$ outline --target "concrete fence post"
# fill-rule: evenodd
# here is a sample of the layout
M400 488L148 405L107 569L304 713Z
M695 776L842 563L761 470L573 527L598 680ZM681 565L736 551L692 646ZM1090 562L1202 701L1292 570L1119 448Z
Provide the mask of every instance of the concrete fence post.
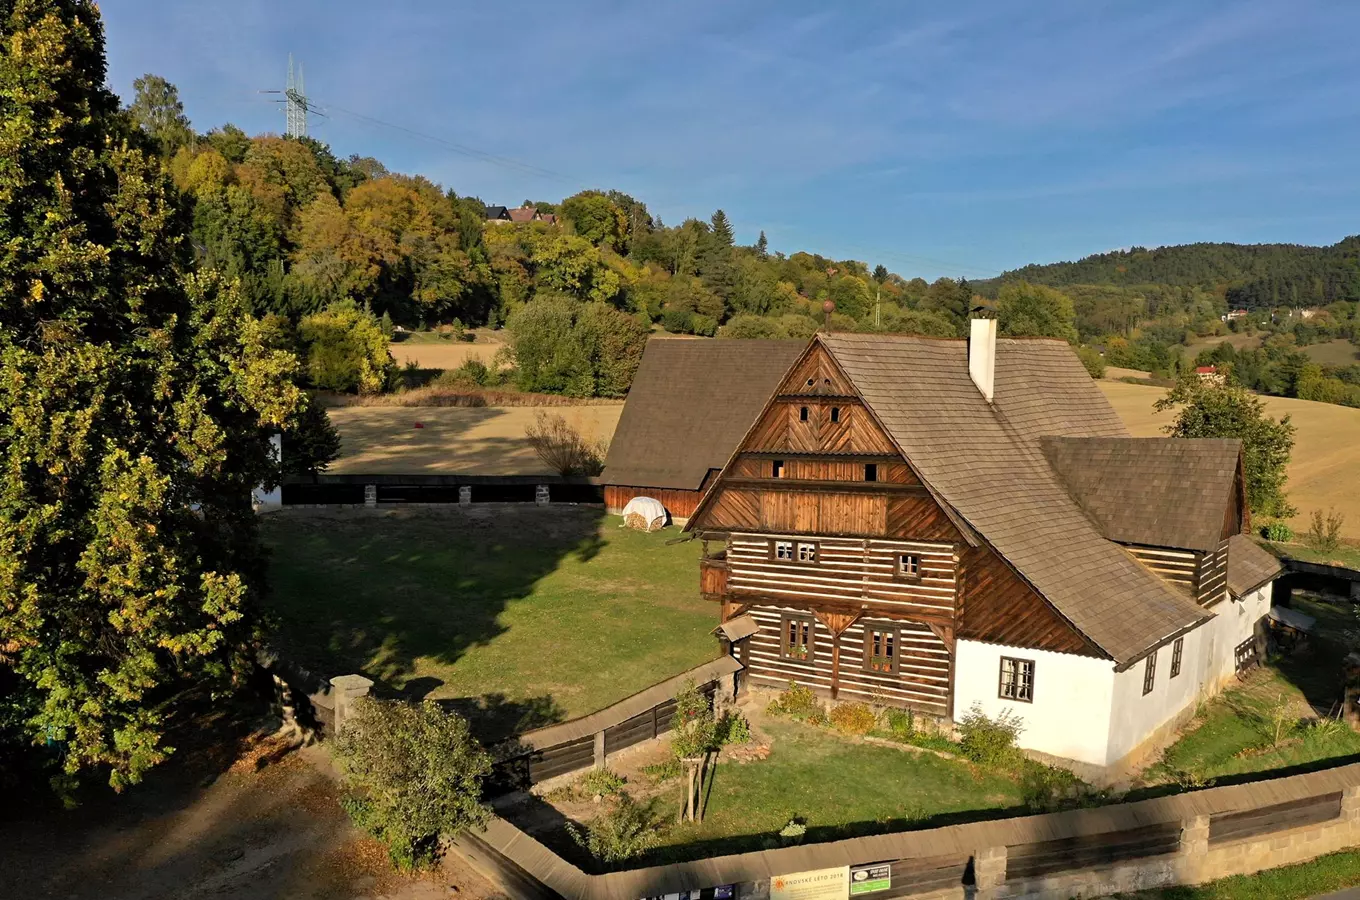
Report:
M458 502L460 506L468 506L471 502L472 492L471 485L460 485L458 491Z
M595 769L605 769L606 758L605 732L601 730L594 734L594 747L593 764Z
M549 485L536 485L535 492L535 503L538 505L547 505L550 501L550 492Z
M364 487L364 503L365 507L377 507L377 485L373 484L366 484Z
M1007 880L1007 848L1003 846L985 848L977 851L974 857L974 881L976 889L976 896L981 900L1000 896Z
M334 730L336 735L340 734L344 729L354 701L369 694L374 682L358 673L333 677L330 682L334 699Z

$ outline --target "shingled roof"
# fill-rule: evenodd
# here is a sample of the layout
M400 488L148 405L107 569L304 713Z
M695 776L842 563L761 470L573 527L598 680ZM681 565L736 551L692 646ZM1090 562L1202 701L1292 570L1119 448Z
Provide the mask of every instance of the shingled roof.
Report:
M1280 560L1259 545L1247 535L1239 534L1229 538L1227 574L1227 585L1231 594L1239 597L1266 584L1280 575L1285 570Z
M1041 438L1048 435L1129 439L1124 425L1067 344L1055 340L998 339L994 402L989 405L969 377L966 342L905 336L831 334L819 336L887 431L915 467L930 490L979 533L1068 620L1121 666L1133 663L1156 645L1212 616L1138 563L1129 553L1104 537L1073 500L1042 452ZM1222 509L1213 521L1223 522Z
M1241 448L1240 440L1163 438L1107 438L1044 436L1040 443L1046 458L1070 494L1106 538L1115 542L1213 552L1222 540L1225 512L1233 496Z
M786 373L807 346L805 341L650 338L610 446L601 481L606 484L689 490L698 490L710 469L721 469Z

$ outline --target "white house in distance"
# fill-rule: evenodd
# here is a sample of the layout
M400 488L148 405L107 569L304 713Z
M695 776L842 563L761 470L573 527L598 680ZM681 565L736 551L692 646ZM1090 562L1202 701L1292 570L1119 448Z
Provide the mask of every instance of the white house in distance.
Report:
M705 541L700 589L721 606L721 624L749 684L778 688L793 680L832 698L909 707L943 719L959 719L975 706L994 717L1006 709L1023 720L1022 747L1113 773L1134 764L1256 653L1258 627L1269 609L1278 562L1250 540L1240 446L1234 441L1132 437L1066 342L1042 339L997 339L994 321L977 320L970 340L832 333L817 336L789 368L685 526Z

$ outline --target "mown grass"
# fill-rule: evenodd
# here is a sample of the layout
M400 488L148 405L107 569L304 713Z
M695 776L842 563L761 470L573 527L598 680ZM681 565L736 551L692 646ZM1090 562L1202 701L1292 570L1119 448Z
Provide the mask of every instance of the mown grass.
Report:
M1349 850L1321 857L1306 863L1282 867L1247 876L1233 876L1197 886L1180 886L1117 896L1126 900L1267 900L1301 900L1360 884L1360 850Z
M712 634L717 611L698 596L698 543L667 544L675 529L649 534L619 527L622 521L589 507L474 506L466 510L455 507L333 511L285 510L261 521L270 550L273 593L267 606L276 624L275 638L287 655L325 675L360 671L412 696L459 700L489 724L489 734L585 715L718 655Z

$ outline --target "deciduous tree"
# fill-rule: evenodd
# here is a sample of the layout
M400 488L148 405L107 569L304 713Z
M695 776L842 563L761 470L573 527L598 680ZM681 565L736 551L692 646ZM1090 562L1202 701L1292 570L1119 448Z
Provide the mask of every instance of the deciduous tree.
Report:
M0 246L0 441L0 625L6 666L22 686L23 728L34 742L55 742L67 777L98 769L118 788L133 782L172 751L164 737L170 703L188 685L227 691L251 670L262 570L250 490L278 478L269 450L268 430L286 425L299 403L291 354L267 348L232 287L210 272L189 274L190 253L177 196L160 162L131 147L132 126L107 88L102 27L96 5L85 0L0 1L0 121Z

